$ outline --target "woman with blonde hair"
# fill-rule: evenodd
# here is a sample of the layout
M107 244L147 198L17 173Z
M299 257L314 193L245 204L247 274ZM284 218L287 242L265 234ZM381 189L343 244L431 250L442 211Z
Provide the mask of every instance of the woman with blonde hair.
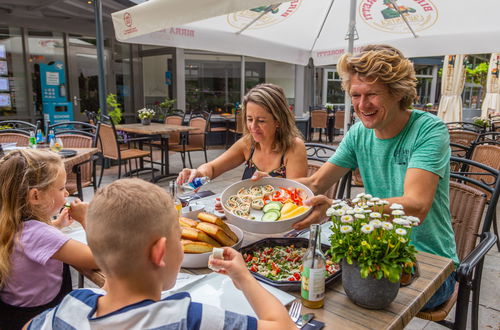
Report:
M307 172L307 159L305 146L300 133L296 126L293 114L290 110L283 89L276 85L267 83L255 86L244 96L242 112L245 123L243 136L225 152L214 160L202 165L196 169L184 169L179 175L177 180L179 184L192 181L195 177L207 176L213 179L225 172L245 163L245 167L242 179L254 178L257 171L266 173L270 176L288 178L296 178L306 176Z

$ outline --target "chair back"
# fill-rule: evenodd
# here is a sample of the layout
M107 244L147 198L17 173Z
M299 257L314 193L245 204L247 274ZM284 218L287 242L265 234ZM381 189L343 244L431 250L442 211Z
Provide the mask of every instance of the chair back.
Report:
M243 134L244 132L244 125L245 125L242 111L238 111L235 116L236 125L235 130L236 128L236 134Z
M457 253L460 261L467 256L475 247L479 228L486 203L487 198L485 193L471 186L450 180L450 189L449 193L450 205L450 211L455 238Z
M96 125L84 122L76 121L63 121L65 122L60 122L53 124L48 124L48 133L53 129L55 136L64 135L69 135L73 134L86 136L91 138L92 140L96 140L96 132L97 128Z
M198 128L197 129L190 131L188 135L188 146L194 147L205 148L206 136L209 130L210 120L210 113L206 112L207 111L203 111L199 113L192 113L189 120L189 126Z
M458 130L452 129L454 130L449 130L450 140L450 144L453 156L462 157L467 157L469 154L472 147L473 143L477 139L479 134L476 132L465 130Z
M97 131L98 133L98 137L101 143L98 146L104 157L115 159L119 159L119 146L117 140L116 132L114 126L112 122L106 123L101 121L98 125Z
M184 117L180 115L171 115L166 117L164 122L165 124L176 125L182 126ZM181 141L180 136L180 132L174 132L169 134L169 144L180 144Z
M4 127L0 130L1 133L15 133L27 135L29 136L31 131L32 132L36 132L41 126L40 121L37 121L36 124L31 124L33 123L17 120L6 120L4 121L0 121L0 127Z
M319 110L312 110L311 113L311 128L327 128L327 124L328 118L327 110L323 110L321 109Z
M454 130L469 131L478 133L482 133L486 131L486 127L472 123L468 122L448 122L444 124L448 127L449 130Z
M68 133L64 134L56 134L57 137L61 139L65 148L91 148L95 146L95 137L82 134L73 134ZM82 182L90 182L92 179L92 174L93 164L90 162L80 165L81 179ZM76 173L67 173L68 181L72 180L76 180Z
M483 144L481 145L476 145L473 150L471 160L488 166L496 170L500 170L500 145L491 145ZM479 174L471 174L470 177L483 182L492 187L495 183L496 178L489 175L486 170L474 166L470 166L469 171ZM489 199L490 197L490 193L486 192Z
M27 147L29 144L29 135L19 133L9 132L3 132L3 130L0 130L0 143L4 143L13 142L17 143L18 148L19 147Z
M345 112L346 111L337 111L335 112L334 121L334 128L337 129L342 129L344 128Z

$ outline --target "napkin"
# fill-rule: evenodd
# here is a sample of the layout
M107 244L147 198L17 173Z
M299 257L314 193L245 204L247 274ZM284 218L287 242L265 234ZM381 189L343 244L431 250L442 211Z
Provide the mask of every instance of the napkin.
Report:
M325 323L316 320L312 320L301 328L301 330L317 330L322 329L325 325Z

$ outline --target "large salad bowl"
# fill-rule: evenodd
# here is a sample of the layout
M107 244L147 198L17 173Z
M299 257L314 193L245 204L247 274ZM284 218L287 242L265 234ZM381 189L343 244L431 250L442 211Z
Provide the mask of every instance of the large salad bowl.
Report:
M226 203L230 197L236 195L243 188L250 188L256 186L263 186L270 185L277 189L281 187L288 189L292 189L299 188L303 199L311 198L313 194L309 188L302 184L292 180L280 178L267 177L257 181L247 180L240 181L233 184L224 190L221 196L221 202L228 222L235 225L245 231L262 234L271 234L284 232L292 229L293 224L305 218L311 211L311 207L303 212L285 220L267 221L262 221L263 210L250 209L250 216L254 219L245 218L234 213L234 210L229 209Z

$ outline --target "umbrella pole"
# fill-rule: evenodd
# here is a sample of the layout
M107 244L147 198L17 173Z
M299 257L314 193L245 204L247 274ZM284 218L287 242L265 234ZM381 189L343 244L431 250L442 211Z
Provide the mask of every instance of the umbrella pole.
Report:
M96 38L98 69L98 85L99 105L102 114L107 115L106 102L106 86L104 64L104 49L103 34L102 13L102 9L101 0L94 0L94 9L96 29Z
M350 5L350 17L349 21L348 42L348 48L347 52L351 54L353 53L354 41L355 37L356 17L356 0L351 0ZM344 105L345 105L344 129L344 135L347 131L351 122L351 99L347 91L345 91Z

